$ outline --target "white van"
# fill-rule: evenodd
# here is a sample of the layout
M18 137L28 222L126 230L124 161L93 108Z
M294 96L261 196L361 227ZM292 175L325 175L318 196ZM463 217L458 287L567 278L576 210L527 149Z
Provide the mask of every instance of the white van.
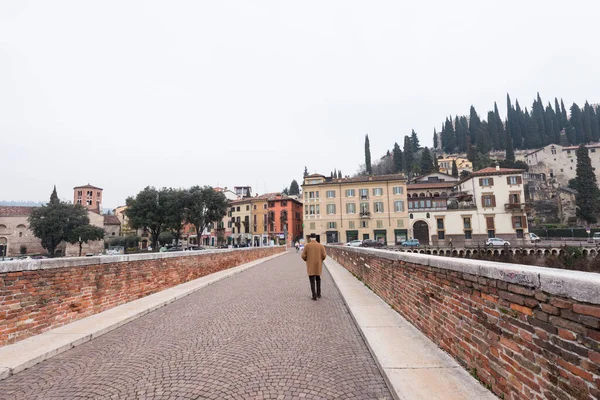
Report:
M537 243L541 242L541 238L534 233L529 233L529 236L532 243Z

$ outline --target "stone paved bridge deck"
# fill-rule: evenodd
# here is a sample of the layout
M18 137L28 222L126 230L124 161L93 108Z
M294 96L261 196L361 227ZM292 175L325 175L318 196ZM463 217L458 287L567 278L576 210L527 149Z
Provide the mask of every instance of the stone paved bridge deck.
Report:
M82 399L86 398L181 399L392 399L391 395L377 366L354 323L328 272L323 273L323 298L316 302L310 300L310 291L303 263L296 253L288 253L207 287L89 342L54 357L0 382L0 399Z

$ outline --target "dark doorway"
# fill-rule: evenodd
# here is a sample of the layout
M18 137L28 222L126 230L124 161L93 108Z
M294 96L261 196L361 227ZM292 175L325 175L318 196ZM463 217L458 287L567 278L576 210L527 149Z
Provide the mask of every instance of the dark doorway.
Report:
M429 245L429 229L427 223L424 221L418 221L414 223L413 228L413 232L414 238L419 240L420 244L425 245Z
M338 237L338 232L336 231L327 231L326 234L327 239L326 240L327 243L337 243L339 242Z

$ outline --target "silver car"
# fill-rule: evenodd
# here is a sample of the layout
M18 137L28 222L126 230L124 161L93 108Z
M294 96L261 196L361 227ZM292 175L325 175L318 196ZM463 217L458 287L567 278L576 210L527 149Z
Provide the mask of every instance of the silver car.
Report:
M354 240L347 243L346 242L346 246L357 247L359 247L361 245L362 241L360 240Z
M499 238L488 238L486 241L486 246L501 246L508 247L510 246L510 242L507 241Z

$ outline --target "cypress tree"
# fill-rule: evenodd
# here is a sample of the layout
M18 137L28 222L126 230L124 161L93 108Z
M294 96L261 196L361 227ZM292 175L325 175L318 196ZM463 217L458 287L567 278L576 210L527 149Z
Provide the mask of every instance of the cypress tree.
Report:
M338 178L341 179L342 177L342 175L341 170L338 170Z
M469 135L470 143L477 145L479 144L477 136L480 130L481 122L479 117L477 114L473 105L472 104L470 108L469 123Z
M412 170L412 165L414 160L413 149L413 145L410 137L406 135L404 139L403 154L403 162L404 160L403 170L409 175Z
M468 135L468 120L466 116L461 116L458 120L456 131L457 141L458 146L460 152L464 153L469 149L470 143Z
M551 144L549 143L554 143L558 144L560 139L555 131L554 124L554 113L549 103L549 105L546 108L544 116L545 128L546 128L544 145Z
M394 173L398 173L402 171L403 169L403 158L402 151L399 146L397 142L394 143L393 151L393 155Z
M60 202L60 201L57 195L56 187L54 184L54 188L51 194L50 199L50 204L56 204Z
M587 142L586 138L586 134L583 127L582 115L581 110L577 104L573 103L571 107L571 111L570 122L574 129L575 133L575 138L576 144L585 143Z
M506 138L506 155L505 157L506 161L512 163L510 164L514 164L515 160L515 155L511 137L507 133L505 134Z
M589 224L594 224L598 222L597 217L600 210L600 191L598 188L596 176L593 170L587 149L583 143L579 147L576 153L577 159L576 176L574 186L578 193L576 197L576 204L577 206L576 215L584 220Z
M416 133L413 128L411 135L411 138L413 153L415 153L419 150L420 146L418 137Z
M365 164L366 172L368 175L372 175L371 156L370 149L370 145L368 135L367 133L365 136Z
M433 142L433 146L434 150L437 150L439 146L438 145L438 137L435 127L434 129Z
M498 130L497 123L494 112L489 110L487 116L488 120L487 121L488 125L489 133L491 144L491 148L494 149L500 149L499 140L499 135Z
M497 144L498 142L498 149L505 149L506 147L506 143L505 128L502 120L500 116L496 102L494 102L494 117L496 121L496 126L498 137Z
M433 159L430 150L426 147L425 147L422 152L421 156L420 165L421 173L423 174L427 174L433 171Z
M444 125L444 131L447 138L446 141L447 152L449 153L453 153L455 151L456 147L456 136L452 122L451 118L449 119L447 118Z
M434 155L433 160L434 158L434 170L435 172L439 172L439 168L438 157Z
M456 160L453 160L452 167L452 176L457 177L458 177L459 173L458 172L457 163L456 165Z
M525 115L520 107L518 100L516 100L515 105L515 111L513 114L515 118L514 129L515 131L512 137L513 139L513 146L516 148L523 148L524 137L527 129L527 121Z

